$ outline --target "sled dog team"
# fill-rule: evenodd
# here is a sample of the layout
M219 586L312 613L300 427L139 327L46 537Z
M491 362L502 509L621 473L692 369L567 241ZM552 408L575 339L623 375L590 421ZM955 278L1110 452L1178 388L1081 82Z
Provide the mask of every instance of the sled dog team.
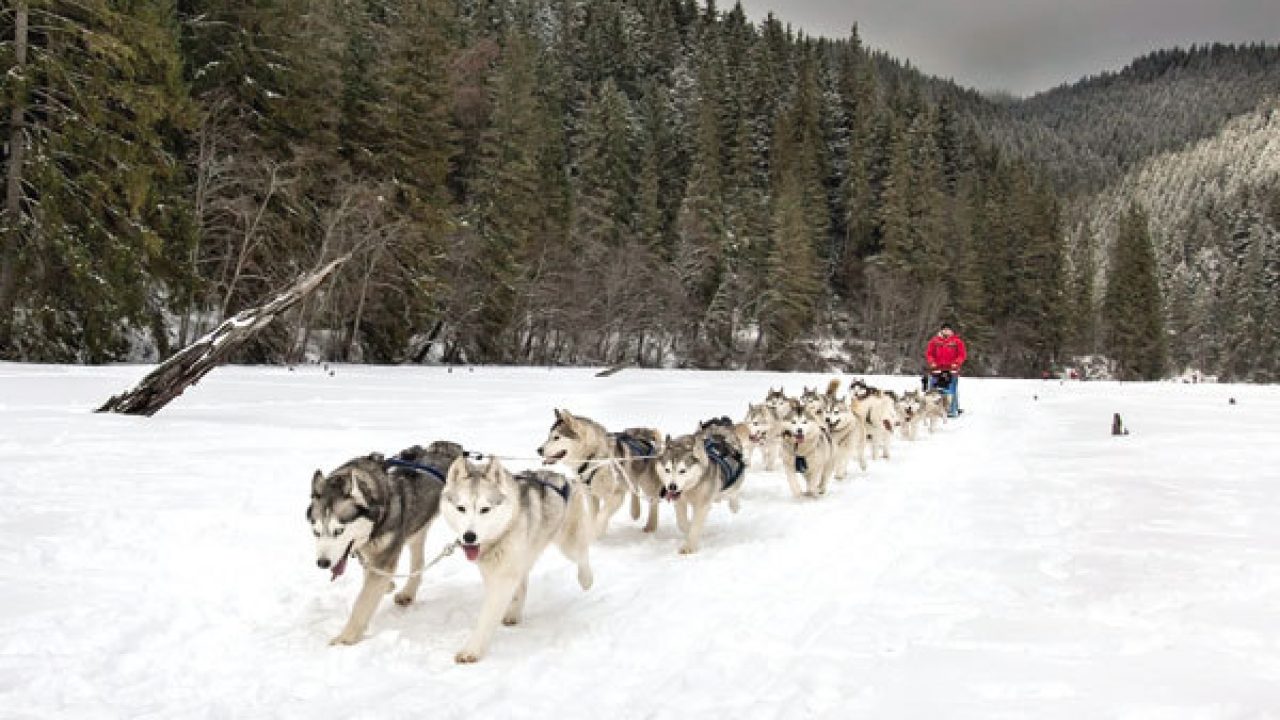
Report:
M762 403L750 405L742 423L721 417L700 423L696 432L672 438L647 427L610 432L594 420L557 409L545 442L537 450L544 466L560 464L572 471L573 479L549 470L508 471L496 457L466 453L458 443L443 441L409 448L389 458L379 453L353 458L329 473L314 472L307 518L316 539L317 565L339 578L354 555L364 569L363 583L346 625L330 644L359 643L382 596L394 590L395 571L403 550L410 550L410 574L394 601L409 606L422 582L425 538L437 516L443 516L468 560L479 568L486 592L476 625L454 660L467 664L482 658L500 621L508 626L520 622L531 568L548 545L553 544L577 567L578 584L586 591L593 583L588 550L629 497L631 518L639 519L643 501L649 503L644 532L656 531L661 502L673 503L678 527L684 537L679 553L696 553L707 515L714 502L725 501L736 514L747 468L757 454L765 470L774 471L780 461L794 497L825 495L831 478L846 479L851 460L866 471L867 455L887 459L894 430L913 440L921 423L931 431L947 417L943 396L935 391L898 394L853 381L847 397L838 396L840 381L833 378L824 394L808 387L798 399L771 389Z

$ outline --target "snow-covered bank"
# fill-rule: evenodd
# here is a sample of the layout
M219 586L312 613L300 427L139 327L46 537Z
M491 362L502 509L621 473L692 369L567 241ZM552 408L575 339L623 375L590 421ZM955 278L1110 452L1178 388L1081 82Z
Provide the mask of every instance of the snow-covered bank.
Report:
M964 418L914 443L895 441L893 461L875 463L819 501L792 501L781 473L749 474L740 515L713 509L700 554L682 558L669 507L655 539L621 515L593 553L596 586L583 594L567 562L550 552L534 572L524 625L500 630L487 657L477 666L455 666L452 658L474 621L481 592L477 571L457 557L431 570L415 605L403 609L385 600L359 646L330 648L358 589L358 573L333 582L315 566L305 511L310 473L361 453L447 437L487 452L530 458L559 406L596 418L608 426L651 425L676 433L713 414L738 416L769 387L825 383L826 375L637 371L597 379L590 370L337 367L333 377L317 369L222 368L150 420L89 412L144 373L145 369L0 365L0 554L8 560L0 571L0 715L11 717L137 718L710 717L1040 718L1265 717L1280 712L1280 478L1272 459L1280 388L1221 385L1073 383L963 379ZM1122 412L1131 436L1109 436L1112 412ZM427 541L431 555L449 539L441 523ZM913 378L881 382L905 390Z

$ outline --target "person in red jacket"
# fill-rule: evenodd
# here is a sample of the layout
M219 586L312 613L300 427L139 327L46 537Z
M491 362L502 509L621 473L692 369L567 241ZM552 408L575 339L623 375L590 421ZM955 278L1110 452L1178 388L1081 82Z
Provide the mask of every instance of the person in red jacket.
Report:
M930 387L936 388L948 396L948 415L955 418L960 412L957 393L958 375L967 355L965 343L954 331L950 324L944 322L941 326L939 332L930 339L927 345L925 354L930 376Z

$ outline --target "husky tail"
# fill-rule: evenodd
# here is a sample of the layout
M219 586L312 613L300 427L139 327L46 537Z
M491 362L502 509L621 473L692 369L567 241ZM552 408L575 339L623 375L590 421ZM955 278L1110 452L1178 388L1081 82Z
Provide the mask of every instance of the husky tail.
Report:
M832 378L827 385L826 394L829 397L834 397L837 395L841 382L840 378Z

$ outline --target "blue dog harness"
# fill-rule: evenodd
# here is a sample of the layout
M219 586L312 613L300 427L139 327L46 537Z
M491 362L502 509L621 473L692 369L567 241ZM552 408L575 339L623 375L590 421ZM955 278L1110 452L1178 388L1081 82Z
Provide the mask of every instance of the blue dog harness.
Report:
M384 467L399 467L424 472L430 475L441 482L445 482L446 480L444 473L432 466L415 463L397 458L389 458L384 460Z
M567 481L563 487L557 486L538 477L531 471L525 471L515 476L517 479L538 484L550 489L562 497L566 504L569 500L570 492L570 485Z
M723 478L722 491L728 490L742 477L745 467L745 463L740 453L732 449L721 438L709 437L704 440L704 446L709 458L719 467Z

